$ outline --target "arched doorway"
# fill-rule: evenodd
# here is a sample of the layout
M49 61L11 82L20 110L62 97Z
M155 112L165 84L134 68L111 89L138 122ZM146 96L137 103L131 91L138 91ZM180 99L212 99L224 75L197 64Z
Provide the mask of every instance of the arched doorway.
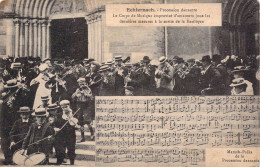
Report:
M52 58L56 58L61 59L67 57L71 59L83 59L88 57L88 30L85 18L69 18L65 19L55 19L51 21L51 35L50 33L51 39L51 54Z
M233 1L229 1L224 5L223 24L224 37L225 35L229 41L225 41L225 50L228 54L232 54L237 55L241 57L245 57L248 55L259 55L259 33L260 35L259 28L259 2L256 0L235 0Z

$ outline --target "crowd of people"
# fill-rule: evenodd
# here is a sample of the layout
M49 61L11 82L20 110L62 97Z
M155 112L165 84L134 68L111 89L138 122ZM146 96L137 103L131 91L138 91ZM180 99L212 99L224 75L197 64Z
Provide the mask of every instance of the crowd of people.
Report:
M76 139L75 130L81 131L81 138L78 142L86 142L84 125L87 125L91 135L89 140L94 140L94 130L92 126L95 118L95 102L94 100L96 96L165 96L188 95L259 95L259 77L257 60L259 57L253 56L249 56L243 59L233 55L223 58L221 55L203 56L201 60L189 59L185 61L180 57L176 56L171 59L163 56L157 60L151 60L148 56L144 56L140 62L132 64L130 58L123 59L119 54L112 60L100 63L93 59L76 60L72 59L58 60L60 59L47 59L43 61L39 58L30 57L16 58L11 57L0 60L1 66L1 117L1 148L4 154L6 164L11 164L13 155L17 150L22 149L22 153L29 155L38 151L42 152L47 156L46 163L48 163L48 156L54 147L57 159L57 164L62 164L66 155L66 148L70 164L74 164Z

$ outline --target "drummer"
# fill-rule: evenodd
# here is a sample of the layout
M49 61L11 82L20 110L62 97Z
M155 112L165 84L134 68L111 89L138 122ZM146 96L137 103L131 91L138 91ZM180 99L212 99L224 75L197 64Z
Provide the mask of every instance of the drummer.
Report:
M10 133L11 142L11 146L10 147L13 154L16 150L22 148L22 144L24 139L25 138L28 131L29 131L29 127L30 127L33 121L30 118L31 111L29 107L25 106L20 108L18 112L19 113L21 118L15 121L14 126L13 124L12 129Z
M46 155L46 159L44 163L44 164L48 164L49 162L49 155L51 151L52 141L52 136L54 135L54 131L53 129L47 121L46 119L48 114L47 113L45 109L46 108L37 108L33 114L31 115L35 116L36 120L36 122L31 124L31 125L27 134L22 145L23 153L24 154L30 155L37 152L41 152L45 154Z
M73 117L73 115L72 111L70 107L70 102L67 100L63 100L59 103L63 111L62 115L57 117L57 121L55 121L55 127L54 129L56 133L54 146L55 146L57 161L57 165L63 164L62 163L66 154L65 155L66 147L68 151L67 153L68 157L70 160L70 165L74 165L74 161L76 156L75 152L76 138L76 134L75 130L79 128L78 121L77 119ZM66 124L67 120L69 122Z

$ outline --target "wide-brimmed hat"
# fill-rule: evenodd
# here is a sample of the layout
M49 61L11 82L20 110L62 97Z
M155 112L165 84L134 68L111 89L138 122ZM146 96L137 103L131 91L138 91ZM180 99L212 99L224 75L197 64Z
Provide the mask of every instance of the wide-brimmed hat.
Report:
M42 97L41 95L41 100L49 100L49 96L47 95L43 95Z
M125 63L124 66L127 67L131 68L132 66L132 64L130 63Z
M161 64L167 61L167 58L164 56L163 56L159 58L159 61Z
M235 69L231 71L232 73L243 72L248 71L248 69L246 67L242 66L237 66L233 68Z
M48 113L45 108L39 108L35 109L35 110L32 114L32 116L38 117L36 116L41 117L47 117L48 115Z
M11 69L20 68L22 67L22 64L20 62L16 62L11 64Z
M48 110L55 110L59 108L59 106L55 103L53 104L48 105L47 111Z
M17 112L20 113L30 113L31 111L29 107L25 106L21 107L20 108Z
M105 65L112 65L113 63L113 61L114 60L110 59L106 61Z
M10 79L12 80L8 80L4 86L4 88L8 89L9 88L13 88L19 86L17 84L17 80L15 79Z
M120 55L118 55L114 57L114 60L117 61L121 61L122 60L122 56Z
M237 78L233 80L232 79L232 84L230 84L230 87L236 87L241 85L246 84L244 78Z
M88 63L89 61L88 57L87 59L86 57L84 60L83 58L83 63Z
M148 56L144 56L143 58L143 62L146 63L151 61L149 57Z
M99 70L99 72L102 72L110 69L109 66L105 65L101 66L101 68Z
M60 106L70 105L70 102L67 100L63 100L60 102Z

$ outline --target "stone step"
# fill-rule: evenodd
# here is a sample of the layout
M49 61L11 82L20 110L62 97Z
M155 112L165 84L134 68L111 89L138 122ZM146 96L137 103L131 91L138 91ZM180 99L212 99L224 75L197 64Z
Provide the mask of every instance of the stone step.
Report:
M95 151L95 141L84 141L86 142L76 143L76 149L88 150Z

